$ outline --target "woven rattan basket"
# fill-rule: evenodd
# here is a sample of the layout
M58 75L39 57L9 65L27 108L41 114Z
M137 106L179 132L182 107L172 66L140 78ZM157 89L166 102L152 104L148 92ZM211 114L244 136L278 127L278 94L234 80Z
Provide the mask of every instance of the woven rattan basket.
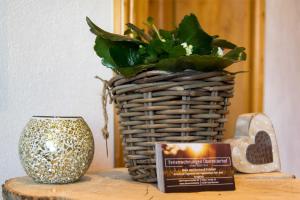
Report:
M234 80L234 75L224 72L209 72L187 71L175 73L169 73L161 71L149 71L139 74L133 78L126 79L121 76L117 76L111 79L108 83L113 100L114 99L120 119L120 130L123 140L123 144L124 160L133 179L142 182L156 182L155 149L155 142L205 142L220 141L222 138L223 125L226 120L225 116L227 113L228 99L233 96Z

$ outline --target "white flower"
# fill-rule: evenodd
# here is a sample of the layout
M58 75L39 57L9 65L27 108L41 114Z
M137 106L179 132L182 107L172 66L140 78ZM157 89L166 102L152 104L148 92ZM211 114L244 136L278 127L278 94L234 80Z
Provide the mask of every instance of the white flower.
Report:
M217 55L218 57L222 57L224 55L223 50L219 47L218 46Z
M166 41L163 37L161 40L162 42L166 42Z
M180 46L184 46L182 47L185 48L187 47L187 43L185 42L180 44L182 45Z
M188 47L186 49L186 54L187 56L191 55L193 50L193 46L192 45L188 45Z
M191 55L193 51L193 46L191 45L189 45L185 42L180 45L185 49L186 53L187 56Z
M141 45L139 45L139 48L143 48L143 46Z

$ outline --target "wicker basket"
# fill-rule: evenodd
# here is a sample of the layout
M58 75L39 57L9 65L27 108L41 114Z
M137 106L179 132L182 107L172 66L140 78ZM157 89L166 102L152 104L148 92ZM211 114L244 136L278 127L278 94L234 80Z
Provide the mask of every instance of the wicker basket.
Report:
M167 141L168 142L207 142L220 141L222 138L223 125L226 120L225 116L227 113L228 99L233 96L234 80L234 75L224 72L209 72L187 71L175 73L170 73L159 71L149 71L137 75L134 78L126 79L121 76L117 76L113 78L108 82L112 96L116 104L117 110L120 117L120 129L123 140L123 144L124 160L133 179L142 182L156 182L155 149L155 142Z

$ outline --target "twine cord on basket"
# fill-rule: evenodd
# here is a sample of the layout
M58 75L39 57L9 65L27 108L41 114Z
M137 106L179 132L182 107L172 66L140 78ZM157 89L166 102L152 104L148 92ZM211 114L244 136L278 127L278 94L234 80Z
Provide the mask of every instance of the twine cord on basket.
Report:
M103 79L98 76L96 76L94 77L102 81L103 85L102 92L102 107L104 119L104 125L101 131L102 131L103 138L105 139L106 145L106 154L108 158L108 145L107 141L109 137L108 126L108 115L106 106L107 104L107 97L109 96L111 101L111 98L112 100L109 90L108 81L107 81Z

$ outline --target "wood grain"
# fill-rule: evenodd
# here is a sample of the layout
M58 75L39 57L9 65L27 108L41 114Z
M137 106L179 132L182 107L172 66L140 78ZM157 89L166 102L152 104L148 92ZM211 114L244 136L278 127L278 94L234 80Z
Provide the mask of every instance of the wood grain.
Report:
M179 199L190 200L198 199L213 200L217 199L232 200L246 200L261 199L265 200L290 199L300 199L300 180L296 179L291 176L279 173L257 174L239 174L235 175L236 191L216 192L182 193L171 193L167 194L160 192L154 184L147 184L132 181L128 174L126 169L120 168L88 174L82 178L79 182L71 184L61 185L50 185L36 184L28 177L21 177L8 180L3 186L3 194L4 200L25 199L86 199L91 200L95 199L99 200L103 199L110 200L144 200L156 200L160 199L167 200L175 200Z

